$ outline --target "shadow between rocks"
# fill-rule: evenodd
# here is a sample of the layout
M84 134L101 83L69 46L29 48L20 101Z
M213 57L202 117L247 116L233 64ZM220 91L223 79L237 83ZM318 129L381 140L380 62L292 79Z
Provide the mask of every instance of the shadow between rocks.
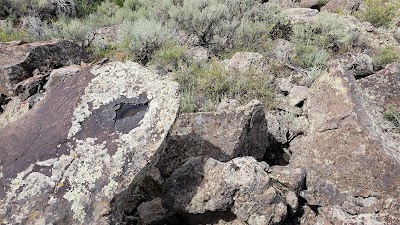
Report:
M203 181L204 177L204 163L206 159L211 157L218 160L227 161L231 158L219 148L203 138L199 135L193 134L194 135L172 136L167 137L166 146L156 166L159 170L165 182L163 187L148 176L139 182L135 181L124 191L114 196L111 202L110 218L110 224L116 224L133 225L140 224L137 209L140 204L151 200L158 197L163 197L163 206L169 209L174 208L175 200L179 198L184 198L184 200L179 199L179 202L185 202L188 206ZM184 225L197 224L198 221L207 219L211 221L225 218L230 220L235 216L230 212L208 212L204 214L191 214L181 211L170 212L169 215L159 220L152 222L151 225ZM165 189L169 189L167 197L165 194ZM173 179L167 179L173 176ZM173 187L181 187L178 189Z

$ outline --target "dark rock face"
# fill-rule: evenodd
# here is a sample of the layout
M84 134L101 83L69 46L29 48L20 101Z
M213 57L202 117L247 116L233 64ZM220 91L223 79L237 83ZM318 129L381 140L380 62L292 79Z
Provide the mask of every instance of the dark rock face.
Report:
M163 205L168 209L184 213L199 214L207 215L207 212L225 212L230 211L236 216L238 220L251 225L262 224L283 224L289 213L288 209L292 211L297 211L299 206L297 198L300 190L304 187L305 177L305 171L298 169L292 169L286 168L269 170L269 166L264 162L257 162L253 157L239 157L224 163L210 158L206 159L198 157L199 158L192 158L174 172L171 177L167 179L164 187L165 191L165 195L163 199Z
M381 110L387 109L389 107L394 107L400 110L400 63L395 63L389 65L385 68L376 73L365 78L358 80L361 86L369 99Z
M55 40L55 41L32 43L28 44L10 43L4 43L0 44L0 93L9 96L15 96L22 92L25 99L25 91L30 88L21 89L25 84L17 84L33 76L39 72L49 74L48 71L54 69L73 64L79 64L84 57L81 47L73 42L65 40Z
M137 64L127 62L125 63L115 63L84 69L77 73L67 75L50 86L43 99L17 120L0 128L0 200L0 217L3 223L14 224L18 223L27 224L33 223L44 224L107 224L111 222L118 223L123 215L119 206L129 205L124 197L131 192L133 186L144 178L147 168L155 164L160 155L165 138L174 121L179 107L178 88L176 83L159 77Z
M384 131L382 117L368 101L354 77L338 64L330 68L329 72L318 79L311 88L306 108L310 124L310 128L306 135L294 139L290 144L290 149L293 154L288 165L296 167L304 167L307 171L307 189L301 193L309 205L318 206L313 222L326 220L333 224L361 223L372 224L381 224L378 221L388 224L392 224L387 214L396 212L395 205L382 204L382 202L391 202L400 196L399 182L400 178L394 171L400 171L400 161L399 144L389 134Z
M216 112L194 113L185 113L180 115L172 129L167 141L167 146L165 152L158 163L157 166L164 177L168 177L176 169L191 157L196 157L200 156L211 157L220 161L226 161L241 156L252 156L258 159L262 159L268 146L267 129L267 121L266 121L263 107L261 103L257 101L253 101L244 106L239 106L232 109L221 109Z

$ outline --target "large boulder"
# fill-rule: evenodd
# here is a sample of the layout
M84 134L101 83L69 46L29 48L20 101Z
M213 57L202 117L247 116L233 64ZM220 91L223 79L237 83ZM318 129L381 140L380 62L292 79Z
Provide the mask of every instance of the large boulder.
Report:
M262 159L268 146L267 122L265 118L264 109L262 105L259 101L253 100L249 104L242 106L233 106L230 103L223 107L220 104L220 109L215 112L185 113L180 114L167 139L167 146L160 160L157 165L163 177L168 177L179 167L191 157L196 157L200 156L211 157L221 161L227 161L236 157L243 156L253 156L258 159Z
M390 107L393 107L400 111L400 63L394 63L389 65L385 68L374 74L359 80L358 81L361 86L369 99L378 107L380 111L382 111Z
M283 224L289 213L296 211L299 206L298 201L298 192L303 189L305 180L305 173L302 169L279 168L270 170L269 166L264 162L257 162L253 157L240 157L224 163L211 158L205 159L199 157L197 158L192 158L174 172L170 178L168 178L165 184L165 194L163 198L163 205L167 208L183 213L200 214L208 212L231 212L236 215L237 219L250 225L263 224Z
M307 171L307 190L301 193L307 204L327 209L338 205L347 215L350 220L354 214L361 215L380 212L394 213L397 209L395 204L381 203L400 198L400 192L399 186L400 178L395 171L400 171L400 145L389 134L384 131L383 118L367 100L353 75L345 70L340 64L336 63L329 69L329 73L322 75L313 85L310 90L306 108L310 127L306 135L294 139L290 144L290 150L293 154L289 165L296 167L304 167ZM329 217L324 217L334 224L342 224ZM391 218L385 217L388 225Z
M4 43L0 43L0 93L9 96L14 96L21 92L26 96L26 83L30 83L30 88L37 87L42 83L43 77L37 77L34 79L25 83L19 83L35 75L39 75L42 73L49 75L49 70L73 64L79 64L84 57L82 48L74 42L65 40L54 40L52 41L24 44L16 42ZM32 85L33 82L36 85ZM29 87L27 91L29 92Z
M123 217L124 209L128 208L133 187L142 180L148 169L155 164L163 149L165 138L175 120L179 106L178 85L166 78L161 78L138 64L130 62L110 64L83 69L74 75L68 75L57 81L48 90L43 99L15 121L4 126L0 130L0 217L5 224L99 224L120 223Z

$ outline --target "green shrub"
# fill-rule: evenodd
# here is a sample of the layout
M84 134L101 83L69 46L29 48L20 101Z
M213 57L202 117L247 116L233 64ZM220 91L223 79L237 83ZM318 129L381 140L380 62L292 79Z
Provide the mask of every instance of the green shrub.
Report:
M184 97L181 110L186 111L209 111L215 108L223 98L231 98L238 99L241 103L246 103L252 99L256 98L263 102L267 108L274 108L274 93L268 77L263 74L252 72L245 73L243 74L227 71L222 68L215 62L201 66L180 65L181 67L176 73L176 79L180 86Z
M330 54L325 50L324 49L320 49L314 46L309 46L301 44L297 44L293 50L290 55L290 61L292 65L304 68L304 69L308 69L314 67L322 69L325 69L327 65L328 59L330 58Z
M384 0L364 0L365 8L365 10L358 11L355 15L358 18L363 21L367 21L371 23L373 25L377 27L388 27L393 18L395 18L398 13L398 9L400 8L400 2Z
M391 131L392 130L396 132L400 133L400 111L393 107L388 107L383 114L384 118L390 122L392 123L393 127L391 127Z
M380 67L384 67L388 64L395 62L400 62L400 55L398 49L397 49L393 46L388 46L380 50L375 58L375 62L376 66Z
M151 10L150 16L166 24L172 23L179 30L184 31L187 36L195 35L198 39L199 45L216 51L220 51L226 48L232 48L233 46L242 47L254 47L259 43L264 42L267 38L272 36L273 31L279 29L284 24L289 24L277 4L264 3L254 0L184 0L179 3L164 0L157 6Z
M189 34L195 34L199 39L200 45L205 46L209 44L213 41L214 36L223 28L223 23L225 23L227 18L228 10L227 6L215 0L184 0L182 5L177 5L171 8L169 12L172 19L176 26L181 29L185 31Z
M304 23L295 24L293 27L293 34L291 38L293 42L300 43L311 46L312 45L329 50L334 52L338 52L342 49L346 49L350 45L351 45L350 41L354 39L355 33L351 31L344 17L340 15L331 13L321 12L315 20Z
M166 69L170 70L174 70L178 69L178 64L182 63L184 54L187 50L189 48L186 46L174 45L170 43L171 44L167 44L157 51L155 52L152 60L154 64L159 65L163 67L169 67Z
M82 46L86 46L89 44L89 40L93 37L95 31L95 27L91 26L92 25L88 23L83 20L77 19L64 19L60 18L57 22L54 23L54 25L57 29L57 33L52 36L60 38L73 40Z
M154 52L173 39L173 33L168 27L164 26L159 22L155 20L147 19L140 19L134 22L128 22L123 24L119 33L119 38L121 46L126 46L136 57L138 61L144 64L150 61Z
M27 35L26 34L26 39L29 41L43 41L51 39L57 37L57 33L52 25L45 21L42 21L41 18L37 17L29 16L25 16L27 17L23 17L23 26L22 28Z
M21 40L25 39L26 35L27 34L23 31L19 29L15 29L8 27L0 27L0 42L5 42Z

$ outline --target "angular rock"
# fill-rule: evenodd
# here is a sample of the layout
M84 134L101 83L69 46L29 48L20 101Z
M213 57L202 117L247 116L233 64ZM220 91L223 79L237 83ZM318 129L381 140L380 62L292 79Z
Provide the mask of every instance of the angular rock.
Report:
M262 55L258 53L250 52L238 52L233 55L231 59L228 59L221 62L224 66L226 70L234 72L242 73L242 74L250 72L259 73L264 73L268 71L269 71L269 64L265 57Z
M343 12L347 11L348 12L352 12L357 11L362 1L360 0L330 0L325 6L321 8L321 11L326 11L334 13Z
M290 90L289 94L288 99L289 97L289 104L293 106L297 106L298 104L302 102L306 99L307 99L309 90L307 87L303 86L295 86Z
M197 157L199 158L192 158L174 172L171 177L167 179L165 186L165 195L163 198L163 205L169 209L175 210L185 213L192 213L196 214L208 212L225 212L230 210L236 215L238 219L251 225L260 224L282 224L288 214L288 206L298 206L293 202L297 201L297 194L292 195L299 192L305 181L305 171L287 168L284 173L290 173L286 175L287 180L278 180L284 176L274 175L275 171L268 171L268 165L264 162L257 162L253 157L244 157L236 158L225 163L210 158L206 159ZM300 171L299 179L294 175L295 179L289 178L290 174L297 174ZM291 204L288 204L285 197L289 195Z
M15 93L24 101L30 97L30 96L43 92L43 87L47 81L47 76L43 75L38 75L26 79L16 84L15 89Z
M307 190L301 194L311 205L326 206L341 205L350 199L366 192L375 193L384 201L391 198L399 198L400 194L399 184L400 178L394 171L400 171L400 154L398 150L400 146L382 127L384 123L381 115L370 105L354 77L337 63L329 69L329 73L322 75L313 85L310 90L310 94L306 105L310 128L306 135L294 139L290 144L290 150L292 154L289 165L296 167L304 167L307 171ZM373 197L372 194L362 194L368 197ZM380 210L390 210L383 206Z
M244 106L237 107L231 110L225 110L214 112L190 113L184 113L180 114L167 140L167 146L157 166L164 178L169 176L190 157L204 156L213 158L222 161L227 161L236 157L243 156L253 156L259 160L263 157L268 146L267 120L266 122L262 104L255 100Z
M364 77L370 75L374 73L374 69L373 60L369 55L362 53L358 53L356 54L351 54L344 56L341 60L347 70L351 71L352 75L356 77Z
M381 112L386 109L390 107L394 107L400 111L400 63L394 63L389 65L385 68L374 74L359 80L358 81L367 96Z
M77 64L83 59L83 51L80 46L73 42L65 40L56 40L52 41L26 44L10 43L12 44L4 44L0 45L0 93L9 96L13 96L17 94L15 89L17 84L18 83L28 78L33 76L33 72L36 68L41 71L45 70L58 68L66 65Z
M135 185L143 179L148 169L155 164L163 149L165 138L175 120L179 106L178 87L176 83L152 73L137 63L125 62L87 68L74 75L59 82L57 86L48 90L44 99L39 102L30 110L13 122L7 124L0 129L0 204L0 217L5 224L99 224L122 223L125 209L129 208L131 196Z
M299 4L300 7L309 8L315 7L319 5L320 0L300 0L298 4Z
M161 204L161 198L156 198L149 202L142 203L137 209L138 214L139 218L139 223L144 225L148 225L153 223L155 222L159 222L166 219L169 215L168 210L164 208Z
M75 65L64 67L58 69L52 70L47 81L43 88L47 91L49 91L52 87L56 87L57 85L62 84L66 80L72 76L76 74L80 71L81 71L81 67Z
M317 9L299 8L290 8L283 11L286 13L289 20L292 24L301 23L310 21L314 20L319 12Z
M18 97L14 97L8 100L10 101L7 104L3 106L3 111L0 115L0 129L4 127L6 125L15 121L27 112L28 112L30 108L30 104L29 101L23 101L19 98Z

